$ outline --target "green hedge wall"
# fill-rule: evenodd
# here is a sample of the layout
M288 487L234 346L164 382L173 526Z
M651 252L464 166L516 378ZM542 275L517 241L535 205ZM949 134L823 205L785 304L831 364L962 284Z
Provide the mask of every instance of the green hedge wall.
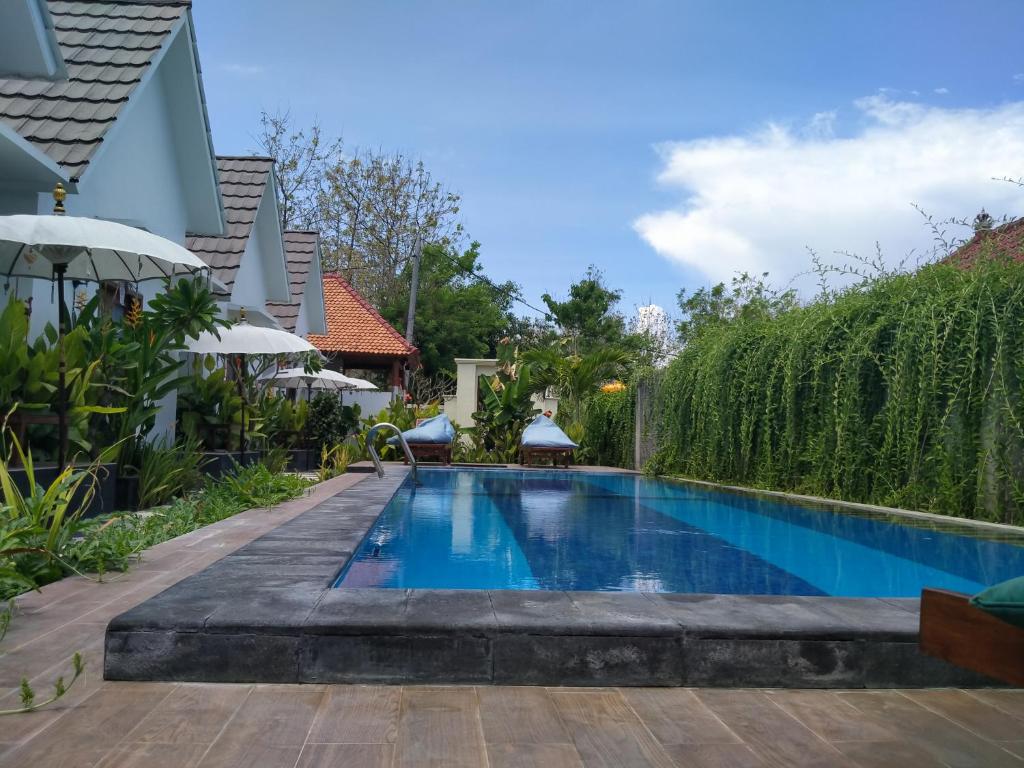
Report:
M621 392L613 393L599 393L588 399L584 417L584 434L582 444L586 461L595 465L633 468L634 448L635 392L630 386Z
M670 365L658 393L659 449L652 466L691 477L1019 524L1024 523L1024 407L1021 384L1024 373L1024 264L990 259L967 271L944 265L927 266L914 274L883 278L864 287L784 313L775 319L739 321L708 331L690 343Z

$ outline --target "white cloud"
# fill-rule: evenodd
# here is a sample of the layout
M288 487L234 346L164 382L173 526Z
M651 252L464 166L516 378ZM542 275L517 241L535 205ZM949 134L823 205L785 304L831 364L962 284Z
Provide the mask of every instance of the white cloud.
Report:
M1024 189L992 178L1024 175L1024 101L989 109L945 109L878 95L855 101L861 128L851 136L835 136L831 122L816 114L802 130L770 124L754 134L712 137L658 146L664 165L658 180L665 186L679 189L685 197L677 208L651 212L635 220L634 229L660 254L671 261L700 270L710 281L727 280L739 271L770 272L775 282L785 282L810 267L809 247L831 261L838 250L872 256L877 241L892 264L913 251L923 255L933 247L932 236L911 204L918 204L937 219L954 216L970 219L983 207L994 214L1024 214Z
M265 67L261 65L257 65L237 63L228 63L223 65L223 69L230 73L245 76L253 76L261 74L265 71Z
M945 87L938 87L933 89L933 93L940 95L945 95L949 94L949 89Z

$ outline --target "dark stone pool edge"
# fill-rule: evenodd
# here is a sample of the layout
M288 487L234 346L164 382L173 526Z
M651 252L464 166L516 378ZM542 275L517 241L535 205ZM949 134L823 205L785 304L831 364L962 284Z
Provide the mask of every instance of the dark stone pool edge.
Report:
M104 673L107 680L296 683L452 683L599 686L726 686L846 688L988 686L995 682L921 654L917 648L918 600L588 592L332 589L328 587L408 473L395 466L384 479L368 478L110 621L106 631Z

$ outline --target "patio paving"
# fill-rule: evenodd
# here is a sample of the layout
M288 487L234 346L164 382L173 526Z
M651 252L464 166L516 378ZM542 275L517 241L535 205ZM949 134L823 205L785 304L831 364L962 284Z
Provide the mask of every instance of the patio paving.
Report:
M316 487L309 496L268 510L253 510L150 549L132 571L101 584L73 577L18 599L19 611L0 652L0 709L17 705L19 678L28 675L42 697L57 674L68 672L70 654L80 650L87 664L85 674L61 703L37 712L0 719L0 766L149 766L287 766L695 766L1024 766L1024 690L973 690L851 691L664 688L660 689L209 684L104 682L101 678L104 632L108 620L367 477L347 474Z

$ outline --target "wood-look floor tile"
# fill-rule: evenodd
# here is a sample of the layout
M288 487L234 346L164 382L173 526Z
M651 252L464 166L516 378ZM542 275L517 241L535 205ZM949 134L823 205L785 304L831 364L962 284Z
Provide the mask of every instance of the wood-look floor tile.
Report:
M5 763L12 765L63 768L93 768L134 727L173 690L173 686L143 683L139 684L106 684L87 699L85 705L76 707L5 758Z
M241 705L251 690L250 686L236 685L181 684L177 689L148 714L126 737L126 741L183 744L193 743L211 744Z
M106 756L96 768L196 768L208 748L207 744L187 744L124 742Z
M665 747L679 768L763 768L765 763L748 745L739 743L729 744L676 744Z
M996 745L959 726L943 716L925 708L901 695L892 695L895 692L851 691L837 694L883 725L896 730L902 739L914 743L951 768L1022 768L1020 760Z
M393 760L393 744L320 744L306 744L295 768L390 768Z
M477 768L486 763L476 692L470 688L461 688L426 690L407 686L403 692L401 712L393 765L397 768Z
M506 687L485 686L477 688L484 738L487 744L566 744L570 740L547 690L535 687Z
M3 740L13 742L23 742L48 727L55 721L72 712L105 685L102 677L103 647L99 641L81 652L86 666L82 675L65 695L55 704L33 712L3 719ZM57 677L63 675L66 682L71 678L71 667L67 660L52 667L31 681L40 700L48 696ZM14 708L19 705L20 699L17 689L0 698L0 709Z
M565 692L551 691L551 696L585 766L630 767L666 767L674 765L672 759L628 706L618 692Z
M997 742L997 745L1018 757L1024 760L1024 740L1015 740L1013 741L1003 741Z
M302 750L301 746L287 745L270 745L260 742L234 742L230 744L216 743L211 747L198 765L198 768L290 768L296 764Z
M0 690L17 688L23 676L32 679L49 670L57 663L70 664L70 660L74 653L90 645L94 645L105 630L105 624L72 623L55 630L14 650L5 645L6 653L0 657Z
M1024 738L1024 723L999 709L971 697L963 691L950 689L904 691L904 695L913 701L950 719L982 737L991 740L1012 740Z
M487 744L488 763L490 768L583 768L583 764L577 750L572 744L511 743Z
M662 745L689 744L726 744L739 742L739 738L699 700L693 690L680 688L662 688L644 689L623 689L622 694L628 704Z
M776 706L766 694L752 690L700 690L697 696L770 766L793 767L847 768L853 765L827 742L797 720Z
M307 740L312 743L392 743L396 738L402 689L397 686L331 686L327 691Z
M923 748L910 742L902 741L895 742L891 741L880 742L860 741L851 742L835 742L836 748L861 768L944 768L944 764Z
M235 713L213 744L200 765L204 768L256 765L273 765L274 761L291 760L291 763L278 761L277 765L293 765L306 738L324 694L323 690L315 689L306 691L293 686L258 686L249 695Z
M967 690L968 696L981 701L1019 719L1024 721L1024 689L1003 690L995 689Z
M833 692L821 690L778 690L768 692L770 699L821 737L829 741L899 741L897 734L868 717Z

